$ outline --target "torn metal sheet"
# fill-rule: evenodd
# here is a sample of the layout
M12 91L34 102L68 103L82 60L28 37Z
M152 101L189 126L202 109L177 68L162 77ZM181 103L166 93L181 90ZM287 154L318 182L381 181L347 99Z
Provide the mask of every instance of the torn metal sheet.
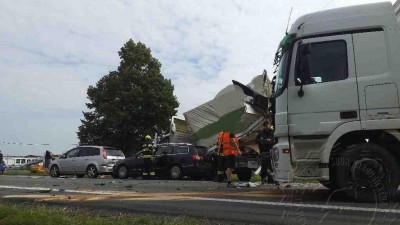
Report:
M265 98L271 94L264 91L270 91L270 83L269 79L262 75L257 76L246 86L236 82L237 85L230 85L221 90L212 100L184 113L185 120L187 123L190 131L197 140L196 144L208 147L210 147L216 143L216 134L222 130L232 132L236 134L242 134L257 121L262 122L258 120L262 116L256 108L254 97ZM252 130L257 129L261 125L257 123L257 127L252 127ZM251 94L251 96L246 96L243 89L244 87L246 94ZM247 103L246 107L243 103Z

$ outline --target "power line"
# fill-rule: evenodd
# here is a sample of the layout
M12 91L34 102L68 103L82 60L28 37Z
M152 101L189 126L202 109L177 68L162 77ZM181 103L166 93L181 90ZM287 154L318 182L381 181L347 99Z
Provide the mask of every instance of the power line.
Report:
M7 142L1 142L0 140L0 144L14 145L18 145L31 146L48 146L51 144L41 144L27 143L23 143Z
M331 0L326 4L324 4L326 5L319 10L320 11L324 9L330 4L334 1L336 0Z

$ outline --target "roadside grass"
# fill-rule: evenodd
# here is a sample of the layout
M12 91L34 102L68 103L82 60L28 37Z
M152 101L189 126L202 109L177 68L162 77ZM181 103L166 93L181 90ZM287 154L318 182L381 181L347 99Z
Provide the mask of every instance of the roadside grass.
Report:
M32 172L31 170L19 169L6 169L6 172L5 170L4 175L17 175L34 176L45 176L45 173L43 172Z
M141 215L130 215L118 213L105 213L99 214L99 212L80 209L76 209L52 207L41 205L18 205L6 203L0 205L0 224L15 225L51 225L55 224L60 225L132 225L140 224L149 225L182 225L191 224L195 225L200 224L207 224L206 220L181 217L170 217L158 218Z

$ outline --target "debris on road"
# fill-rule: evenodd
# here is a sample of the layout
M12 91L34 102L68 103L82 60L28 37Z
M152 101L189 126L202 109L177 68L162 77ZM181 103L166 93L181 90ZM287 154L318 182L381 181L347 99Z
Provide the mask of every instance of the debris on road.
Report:
M256 182L247 182L243 183L232 183L231 187L230 185L229 187L236 188L255 188L260 187L260 184Z

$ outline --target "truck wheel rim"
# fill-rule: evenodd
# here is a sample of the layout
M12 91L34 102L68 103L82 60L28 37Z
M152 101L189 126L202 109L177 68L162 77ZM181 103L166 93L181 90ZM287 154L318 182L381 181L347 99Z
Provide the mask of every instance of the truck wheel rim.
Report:
M386 174L381 163L374 159L366 158L365 158L355 161L351 167L351 177L354 182L360 187L364 187L368 188L371 187L371 181L373 178L377 178L381 181L385 180Z

